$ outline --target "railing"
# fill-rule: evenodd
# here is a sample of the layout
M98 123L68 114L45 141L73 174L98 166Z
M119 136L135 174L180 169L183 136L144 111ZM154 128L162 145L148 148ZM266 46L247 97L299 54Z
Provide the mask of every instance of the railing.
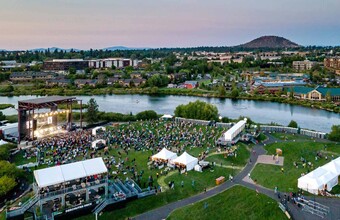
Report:
M105 179L101 179L103 180L99 180L99 182L94 182L96 181L86 183L84 188L80 185L76 185L74 189L74 187L70 187L55 191L51 192L47 192L47 193L40 194L40 198L42 199L51 197L64 194L66 193L78 191L84 190L91 187L102 184L107 183L107 180Z
M26 210L27 210L31 207L37 202L38 202L39 198L39 197L36 193L36 195L23 204L20 208L14 210L8 211L6 212L6 216L8 217L12 217L24 214Z
M142 198L148 196L153 195L157 192L154 190L148 190L143 192L142 192L138 194L138 198Z

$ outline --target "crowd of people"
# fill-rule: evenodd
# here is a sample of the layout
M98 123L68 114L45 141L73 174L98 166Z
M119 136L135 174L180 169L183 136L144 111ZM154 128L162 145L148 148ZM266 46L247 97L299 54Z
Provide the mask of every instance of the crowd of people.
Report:
M92 134L92 130L78 130L63 134L34 141L31 148L24 150L24 158L36 157L39 164L47 164L50 166L64 164L86 159L102 156L112 176L128 175L139 183L143 176L144 172L140 165L136 163L136 159L129 156L129 152L134 151L139 151L150 156L156 153L164 147L179 154L190 148L202 148L199 159L203 159L207 154L206 149L215 149L215 143L218 136L222 129L214 127L209 127L197 126L189 122L179 122L171 121L153 120L126 124L104 130L98 130L95 136ZM91 147L92 142L99 139L105 140L107 147L103 150L97 150ZM159 171L161 176L167 172ZM151 164L154 169L158 168Z

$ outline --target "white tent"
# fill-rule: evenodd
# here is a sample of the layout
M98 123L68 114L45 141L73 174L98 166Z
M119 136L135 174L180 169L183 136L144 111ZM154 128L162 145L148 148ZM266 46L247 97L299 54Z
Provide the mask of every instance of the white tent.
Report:
M107 173L107 169L102 158L101 157L78 162L48 168L36 170L34 172L34 176L37 184L39 188L50 186L77 179L98 174Z
M97 134L97 130L101 130L106 131L106 128L101 126L100 127L96 127L92 129L92 135L96 135Z
M103 143L105 146L106 142L106 141L102 139L99 139L92 142L92 148L95 149L98 147L96 146L98 142L99 143Z
M161 151L151 157L152 160L162 159L163 160L172 160L176 158L177 158L177 154L170 151L165 148L164 147Z
M298 179L298 188L302 189L316 195L320 192L318 191L327 188L328 191L331 191L333 187L337 185L338 183L338 174L332 172L323 168L324 167L319 167L313 171L303 176Z
M178 164L185 166L187 171L194 169L195 165L198 164L198 159L190 155L186 152L185 151L182 155L173 160L173 163Z
M3 140L0 140L0 146L7 144L9 143Z
M166 114L161 117L163 119L171 119L174 117L172 115Z

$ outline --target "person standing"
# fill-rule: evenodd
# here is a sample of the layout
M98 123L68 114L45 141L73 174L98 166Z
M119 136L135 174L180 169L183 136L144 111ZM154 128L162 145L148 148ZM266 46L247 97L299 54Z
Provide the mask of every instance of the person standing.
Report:
M184 181L182 179L181 184L182 189L184 186Z

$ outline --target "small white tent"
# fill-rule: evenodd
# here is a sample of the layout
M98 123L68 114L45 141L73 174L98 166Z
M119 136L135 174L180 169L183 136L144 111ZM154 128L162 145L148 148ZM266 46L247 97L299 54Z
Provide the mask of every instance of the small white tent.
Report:
M9 143L3 140L0 140L0 146L7 144Z
M96 127L92 129L92 135L96 135L97 134L97 130L101 130L106 131L106 128L101 126L100 127Z
M185 166L187 171L194 169L195 165L198 164L198 159L190 155L186 152L184 152L181 156L177 157L174 161L173 159L173 163L178 164L184 166Z
M174 117L172 115L166 114L162 116L161 119L171 119Z
M167 160L172 160L176 158L177 158L177 154L170 151L165 148L164 147L161 151L151 157L152 160L158 160L156 159Z
M92 142L92 148L95 149L97 148L97 143L103 143L105 146L106 142L106 141L102 139L98 139L100 140L96 140Z

